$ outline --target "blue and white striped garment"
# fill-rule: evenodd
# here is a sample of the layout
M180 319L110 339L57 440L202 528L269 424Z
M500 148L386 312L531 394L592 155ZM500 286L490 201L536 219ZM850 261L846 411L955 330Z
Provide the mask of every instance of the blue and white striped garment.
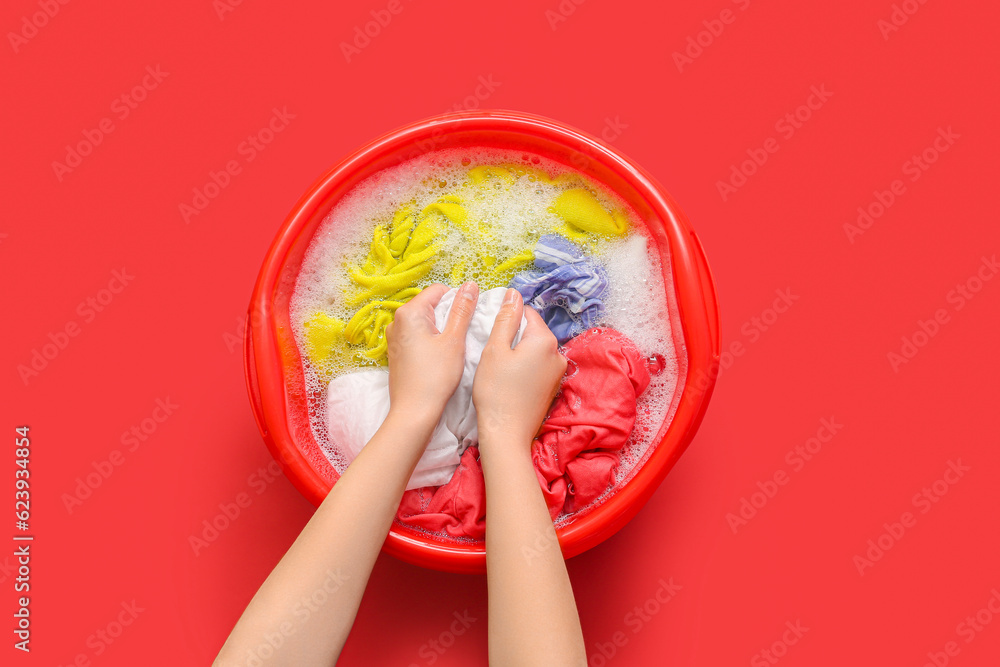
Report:
M600 322L604 312L603 296L608 284L607 275L600 264L584 255L577 245L561 235L549 234L541 237L534 250L536 270L519 273L513 278L511 286L519 291L524 301L538 312L561 344Z

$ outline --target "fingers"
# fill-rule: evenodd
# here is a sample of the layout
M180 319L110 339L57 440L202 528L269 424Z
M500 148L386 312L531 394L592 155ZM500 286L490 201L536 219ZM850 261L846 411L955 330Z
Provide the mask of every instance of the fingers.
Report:
M465 282L457 292L442 334L464 338L476 308L479 291L478 285L474 282Z
M542 318L533 308L527 308L523 310L526 321L526 325L522 335L522 342L527 339L535 339L541 342L551 343L552 348L558 347L558 343L555 337Z
M524 309L521 294L516 290L512 288L507 290L504 300L498 313L488 340L488 345L505 345L508 349L512 344L520 324Z

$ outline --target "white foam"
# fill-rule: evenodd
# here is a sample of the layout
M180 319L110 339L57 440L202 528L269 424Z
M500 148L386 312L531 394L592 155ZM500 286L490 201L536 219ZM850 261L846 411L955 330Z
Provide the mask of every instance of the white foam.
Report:
M345 469L348 462L329 439L325 422L326 379L312 368L304 351L304 324L317 310L347 321L355 311L343 302L342 292L351 285L345 267L362 262L367 254L375 225L387 223L402 205L412 203L415 212L464 186L469 168L479 165L519 164L544 170L553 176L574 171L539 156L523 152L492 149L454 149L429 153L372 175L345 195L321 223L306 253L290 303L290 319L303 360L309 400L310 427L325 456L339 473ZM608 209L617 208L626 213L631 229L624 238L600 242L596 255L607 271L609 286L604 298L606 310L602 325L610 326L632 339L643 354L663 356L665 371L654 377L647 391L639 398L637 422L618 469L616 485L632 477L635 466L646 458L651 442L675 408L678 377L677 355L685 352L675 347L668 305L673 299L673 285L663 283L670 267L661 265L660 256L649 247L649 233L633 210L617 195L589 178L584 181ZM525 173L512 184L497 185L493 197L467 200L470 219L485 221L494 231L495 251L502 258L533 246L536 239L562 222L548 209L557 195L573 184L545 183ZM417 286L448 281L448 273L454 259L474 260L467 243L459 230L450 228L444 236L437 266ZM356 367L335 369L335 373L355 371Z

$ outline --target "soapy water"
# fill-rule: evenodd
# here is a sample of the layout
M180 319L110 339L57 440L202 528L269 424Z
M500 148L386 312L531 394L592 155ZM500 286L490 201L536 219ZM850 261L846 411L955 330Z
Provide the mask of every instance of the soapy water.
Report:
M567 167L531 153L499 149L467 148L432 152L374 174L347 193L320 224L305 255L290 302L290 322L303 361L310 429L324 456L339 474L349 463L327 433L326 388L331 377L378 365L375 361L340 354L318 365L310 361L306 323L319 312L347 323L359 307L350 297L357 288L348 271L364 263L377 225L388 225L404 206L416 211L456 195L464 202L468 217L482 233L475 248L468 231L449 223L438 228L433 266L415 285L421 288L438 281L457 288L453 266L467 266L463 279L475 279L482 289L504 285L489 283L507 277L480 270L485 246L498 263L533 248L539 237L565 224L549 207L567 189L585 187L607 210L620 211L628 221L628 230L623 236L583 244L584 251L603 264L608 280L602 324L627 335L645 356L661 356L664 366L637 401L637 416L633 432L622 451L614 485L588 508L556 519L557 526L593 509L635 474L652 450L650 446L676 409L685 351L681 340L672 283L664 283L664 275L671 276L668 256L661 257L653 246L652 237L636 213L611 190Z

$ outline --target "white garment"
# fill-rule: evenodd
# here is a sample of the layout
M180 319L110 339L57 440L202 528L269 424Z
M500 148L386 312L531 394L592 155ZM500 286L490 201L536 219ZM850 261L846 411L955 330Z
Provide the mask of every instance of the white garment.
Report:
M465 364L460 384L449 400L407 485L407 489L443 485L450 480L465 449L478 443L476 412L472 402L472 388L475 372L507 289L500 287L480 293L466 338ZM327 428L330 441L350 463L373 436L389 413L388 371L380 369L361 371L336 377L329 383L327 405ZM439 331L443 330L457 291L453 289L443 295L435 310L435 322ZM514 346L520 340L526 321L523 317L514 341Z

